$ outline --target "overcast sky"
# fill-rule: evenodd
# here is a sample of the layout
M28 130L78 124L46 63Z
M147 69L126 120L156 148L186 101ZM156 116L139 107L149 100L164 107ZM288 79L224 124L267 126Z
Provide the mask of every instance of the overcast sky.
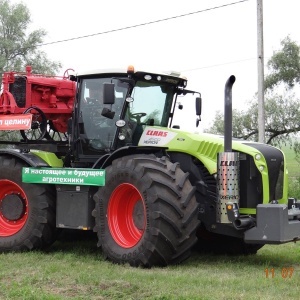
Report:
M72 68L76 71L109 68L125 68L132 63L136 69L161 71L170 70L180 71L189 79L187 88L202 92L203 104L201 128L207 128L214 117L216 110L223 110L224 86L229 75L236 75L236 82L233 87L233 107L241 109L252 99L257 91L257 0L250 0L238 3L238 0L156 0L147 1L137 0L116 0L112 1L90 0L81 1L61 0L42 1L38 0L25 0L24 2L31 11L32 21L31 29L43 28L47 31L45 43L74 38L74 40L40 47L47 53L49 59L63 63L63 69ZM291 39L300 44L300 20L299 16L300 0L263 0L264 24L264 42L265 64L274 52L280 48L280 41L290 34ZM183 129L194 130L195 118L193 112L194 102L183 106L187 116ZM92 37L78 38L93 34L97 34ZM131 29L116 30L133 26ZM134 25L152 23L144 26ZM169 19L165 21L155 22L164 19ZM14 0L12 2L22 2Z

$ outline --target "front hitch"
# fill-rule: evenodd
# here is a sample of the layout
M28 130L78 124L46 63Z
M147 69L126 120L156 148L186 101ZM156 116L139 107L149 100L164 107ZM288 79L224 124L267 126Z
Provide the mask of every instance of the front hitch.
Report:
M283 204L258 204L256 211L256 226L249 229L245 231L244 236L245 243L272 244L280 244L300 240L300 209L296 207L289 209L287 205Z

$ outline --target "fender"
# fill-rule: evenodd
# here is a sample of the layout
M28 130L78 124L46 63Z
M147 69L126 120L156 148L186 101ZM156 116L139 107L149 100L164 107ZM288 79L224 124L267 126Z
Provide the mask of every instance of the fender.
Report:
M139 146L127 146L118 149L110 154L105 155L100 158L100 159L96 161L92 168L99 168L104 169L112 163L112 161L118 158L134 154L148 154L152 153L155 154L164 153L166 156L165 151L169 148L165 147L153 147L149 146L145 147Z
M49 166L46 162L36 155L30 152L26 152L15 149L0 149L0 155L8 155L19 158L20 159L25 162L32 167L47 167Z

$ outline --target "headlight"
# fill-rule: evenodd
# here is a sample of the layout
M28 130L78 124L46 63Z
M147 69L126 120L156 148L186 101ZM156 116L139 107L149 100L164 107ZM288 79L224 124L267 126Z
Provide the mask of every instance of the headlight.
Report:
M126 121L121 119L117 121L116 121L115 125L119 128L121 128L125 126L126 125Z
M118 139L122 141L125 140L125 135L121 133L120 135L119 133Z
M260 154L256 154L255 157L256 160L260 160L261 159L261 155Z

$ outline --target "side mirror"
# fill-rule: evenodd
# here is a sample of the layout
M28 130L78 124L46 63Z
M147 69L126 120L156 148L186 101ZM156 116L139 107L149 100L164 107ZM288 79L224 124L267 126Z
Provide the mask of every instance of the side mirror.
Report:
M110 110L111 109L105 108L104 107L101 113L101 115L107 118L112 119L114 118L115 114L115 112Z
M104 83L103 86L103 104L111 104L111 105L115 103L115 93L114 89L115 85L112 83Z
M196 110L196 114L198 117L196 120L196 127L198 127L201 120L202 103L202 99L201 97L197 97L195 100Z
M196 115L199 116L201 115L202 107L202 99L201 97L197 97L195 101L196 109Z

